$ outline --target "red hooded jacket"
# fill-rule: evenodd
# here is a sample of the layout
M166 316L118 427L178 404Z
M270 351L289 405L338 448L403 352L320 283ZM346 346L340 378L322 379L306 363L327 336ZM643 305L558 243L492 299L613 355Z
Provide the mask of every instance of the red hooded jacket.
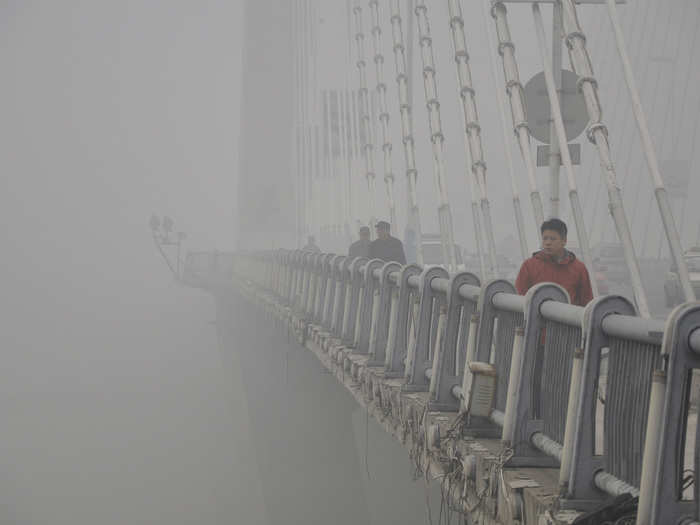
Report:
M524 295L534 285L545 282L550 282L560 285L569 293L571 304L584 306L592 300L593 296L588 272L584 264L576 258L574 254L568 251L561 261L557 262L540 250L522 264L515 283L516 288L519 294Z

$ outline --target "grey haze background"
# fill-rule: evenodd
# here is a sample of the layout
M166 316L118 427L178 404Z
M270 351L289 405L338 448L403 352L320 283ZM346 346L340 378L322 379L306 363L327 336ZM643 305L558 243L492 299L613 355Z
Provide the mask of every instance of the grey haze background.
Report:
M245 425L235 424L231 413L245 416L245 401L237 390L237 381L222 371L211 321L215 317L211 298L175 286L152 246L146 221L152 212L171 215L190 236L190 246L228 248L232 246L239 111L243 3L235 1L140 0L101 1L20 1L0 3L0 243L3 247L0 312L0 419L0 524L223 524L240 515L242 523L254 523L261 510Z
M0 313L0 418L0 524L232 523L255 523L266 518L247 430L245 397L234 367L223 369L213 328L214 309L210 298L175 286L153 249L146 223L151 213L168 214L189 234L189 248L233 248L236 214L243 4L232 0L210 1L160 0L26 1L0 3L0 242L3 246ZM698 109L696 37L700 12L696 0L638 1L620 9L635 68L661 160L681 159L694 166ZM621 181L638 249L648 256L656 256L660 230L644 166L603 8L581 8L583 29L590 35L591 50ZM436 1L432 24L445 129L451 203L459 242L467 246L472 238L464 173L464 155L444 3ZM499 240L513 230L508 194L498 191L506 184L498 120L486 55L476 43L485 41L480 10L463 1L480 115L484 128L492 205ZM593 240L612 239L595 152L583 139L584 167L576 171ZM419 183L427 230L436 231L434 195L420 74L416 67L415 119L421 177ZM511 8L510 20L524 81L540 70L528 5ZM696 237L699 210L693 205L674 210L685 215L684 241L690 245ZM396 113L392 114L395 172L403 173ZM388 24L384 36L387 78L393 73ZM404 213L403 180L396 176L400 221ZM700 195L700 178L693 176L687 194ZM347 65L340 63L326 75L344 77ZM331 25L332 15L323 11L324 23ZM522 165L514 148L516 170ZM530 246L536 245L532 222ZM350 86L358 85L354 68Z

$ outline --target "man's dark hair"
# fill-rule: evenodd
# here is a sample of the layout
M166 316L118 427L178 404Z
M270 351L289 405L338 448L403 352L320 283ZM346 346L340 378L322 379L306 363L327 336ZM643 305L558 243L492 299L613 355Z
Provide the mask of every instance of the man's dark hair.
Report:
M544 233L545 230L555 231L559 233L563 240L567 237L567 227L565 223L561 220L556 218L552 218L542 223L541 228L541 233Z
M364 234L362 233L369 235L370 233L370 228L367 226L362 226L359 231L360 234Z

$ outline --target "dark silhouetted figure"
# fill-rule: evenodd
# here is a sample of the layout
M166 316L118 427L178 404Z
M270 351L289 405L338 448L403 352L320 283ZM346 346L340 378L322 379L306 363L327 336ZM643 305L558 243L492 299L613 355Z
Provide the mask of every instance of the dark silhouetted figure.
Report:
M352 258L359 257L369 257L370 235L370 229L366 226L362 226L359 231L359 240L351 244L350 248L349 246L348 256Z
M406 259L403 248L403 245L400 240L390 235L390 224L385 221L379 221L376 225L377 239L371 242L369 246L369 259L381 259L387 262L391 261L406 264Z

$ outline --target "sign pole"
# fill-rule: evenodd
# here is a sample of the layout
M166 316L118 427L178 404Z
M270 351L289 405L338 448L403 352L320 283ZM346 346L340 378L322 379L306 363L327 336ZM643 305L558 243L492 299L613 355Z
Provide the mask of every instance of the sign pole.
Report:
M550 217L560 217L560 175L561 155L559 143L556 139L556 132L553 109L550 112L549 168L550 178ZM552 68L556 90L560 97L560 101L564 101L561 96L562 80L562 9L560 1L555 1L553 5L552 54ZM564 111L563 106L560 110Z

